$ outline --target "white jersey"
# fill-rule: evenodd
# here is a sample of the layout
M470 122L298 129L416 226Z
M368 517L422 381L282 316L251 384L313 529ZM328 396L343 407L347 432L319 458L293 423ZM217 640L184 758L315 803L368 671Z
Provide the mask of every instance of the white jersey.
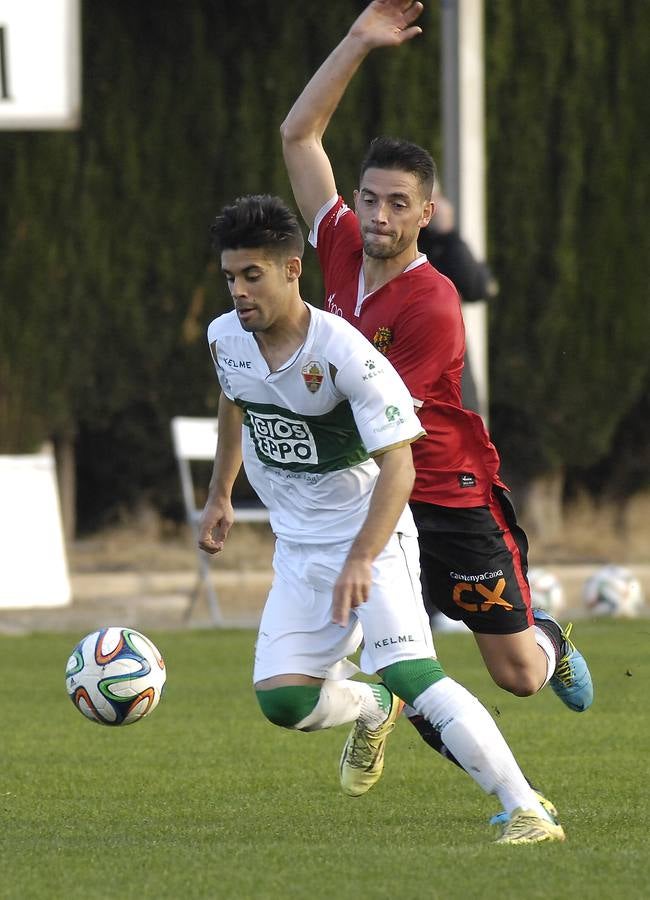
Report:
M270 513L271 526L277 536L289 541L314 544L354 539L366 519L370 498L379 470L371 455L411 442L425 434L413 409L410 394L390 363L349 322L309 305L311 319L305 342L281 368L271 373L253 334L243 330L234 311L219 316L208 327L208 340L224 395L244 410L242 443L244 466L249 481ZM395 531L417 534L407 506Z

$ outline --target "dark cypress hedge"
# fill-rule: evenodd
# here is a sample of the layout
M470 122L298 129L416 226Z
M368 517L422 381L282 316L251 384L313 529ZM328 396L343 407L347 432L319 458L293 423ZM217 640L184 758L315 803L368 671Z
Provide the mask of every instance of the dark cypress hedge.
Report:
M650 306L648 302L650 239L647 224L650 177L648 157L639 128L648 84L648 57L645 44L650 22L650 5L639 1L621 5L615 0L576 0L538 4L499 0L487 4L487 71L489 127L490 254L503 288L491 312L491 390L493 433L510 468L522 479L570 466L576 475L612 453L618 425L642 397L650 368Z
M81 521L86 526L144 500L167 512L177 507L178 490L168 431L172 414L214 414L217 392L204 340L205 325L230 302L206 239L209 222L222 203L246 192L276 192L290 198L277 129L295 96L365 2L344 0L274 3L244 0L235 5L207 0L140 2L85 3L83 23L83 128L76 134L0 134L0 301L3 309L0 351L0 452L27 452L49 437L76 441ZM509 468L524 478L560 467L584 467L609 458L619 424L641 398L648 369L647 238L648 165L638 133L645 77L642 38L648 26L648 3L602 0L534 3L492 0L486 6L490 256L502 290L491 311L491 366L494 432ZM440 152L438 4L430 3L423 19L424 35L402 52L378 51L359 72L327 134L341 191L350 198L367 140L378 133L400 134ZM322 287L312 252L307 251L303 296L320 303Z

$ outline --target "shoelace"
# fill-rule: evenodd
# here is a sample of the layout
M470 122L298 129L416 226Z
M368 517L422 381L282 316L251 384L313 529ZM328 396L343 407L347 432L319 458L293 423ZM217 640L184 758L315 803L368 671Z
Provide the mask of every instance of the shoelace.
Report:
M356 767L371 765L374 760L373 750L368 741L367 730L358 724L355 729L350 749L349 756L350 763Z
M368 729L359 723L355 727L349 754L349 760L355 767L359 767L360 763L367 767L373 765L382 746L373 745L372 740L385 739L395 726L394 721L388 728L386 722L375 730Z
M573 668L570 659L570 654L576 649L570 639L571 631L572 633L573 623L570 623L563 632L564 639L569 649L560 662L553 676L561 681L564 686L568 687L574 675Z

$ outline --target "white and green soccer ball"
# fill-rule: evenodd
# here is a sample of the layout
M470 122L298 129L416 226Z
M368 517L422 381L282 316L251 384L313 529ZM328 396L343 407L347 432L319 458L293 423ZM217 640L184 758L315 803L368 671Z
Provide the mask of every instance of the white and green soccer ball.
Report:
M641 583L637 577L627 568L616 565L606 565L599 569L585 581L583 588L583 602L588 613L595 616L607 616L623 618L635 618L641 613L644 603L644 595Z
M531 603L533 608L542 609L554 616L558 615L565 609L566 603L564 589L558 577L546 568L538 567L531 567L528 571L527 575L531 593Z
M132 628L112 626L92 633L83 638L73 650L67 662L65 678L67 692L77 709L90 720L104 725L115 726L127 725L141 720L155 709L161 698L166 679L166 668L162 655L150 639Z

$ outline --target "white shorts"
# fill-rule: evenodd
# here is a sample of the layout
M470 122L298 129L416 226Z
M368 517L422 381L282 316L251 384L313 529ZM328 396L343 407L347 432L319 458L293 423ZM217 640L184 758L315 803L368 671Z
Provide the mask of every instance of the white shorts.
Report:
M425 611L420 587L418 538L395 534L373 564L373 581L368 601L351 612L349 624L343 627L332 622L333 588L349 551L350 543L314 546L277 540L273 564L275 575L263 612L257 638L253 679L255 683L280 674L297 673L319 678L344 679L360 670L345 657L356 651L363 641L360 665L363 672L372 674L398 661L434 657L435 653L428 616Z

